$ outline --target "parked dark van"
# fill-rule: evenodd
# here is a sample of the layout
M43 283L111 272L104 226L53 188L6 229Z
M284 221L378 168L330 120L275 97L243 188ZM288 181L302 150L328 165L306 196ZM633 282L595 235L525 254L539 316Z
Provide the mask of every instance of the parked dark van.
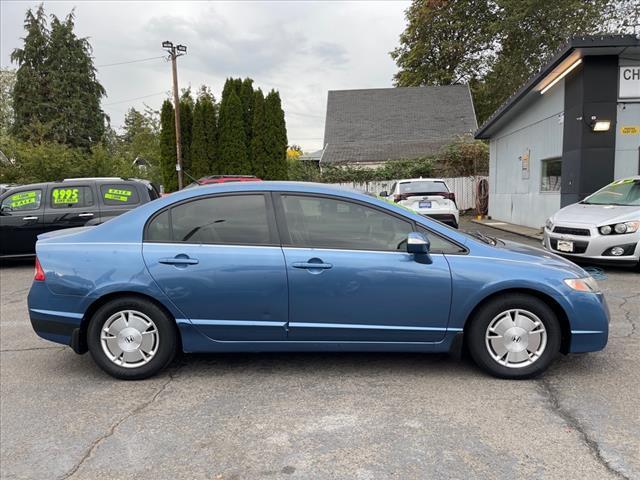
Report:
M114 177L112 178L88 178L66 179L62 181L18 186L0 194L0 257L12 257L34 255L37 235L53 230L99 224L136 207L159 197L159 192L155 185L145 180Z

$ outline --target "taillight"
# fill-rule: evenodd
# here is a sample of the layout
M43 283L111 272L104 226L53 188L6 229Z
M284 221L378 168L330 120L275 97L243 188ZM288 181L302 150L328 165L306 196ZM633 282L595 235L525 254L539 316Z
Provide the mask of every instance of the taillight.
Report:
M43 270L38 258L36 256L35 265L34 281L45 281L45 275L44 270Z

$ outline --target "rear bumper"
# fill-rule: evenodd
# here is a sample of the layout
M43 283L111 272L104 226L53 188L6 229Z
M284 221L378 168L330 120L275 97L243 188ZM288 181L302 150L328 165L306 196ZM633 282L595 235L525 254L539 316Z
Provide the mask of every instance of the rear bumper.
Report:
M83 313L78 312L68 311L69 301L69 296L61 296L53 295L44 284L43 282L34 282L28 296L28 311L32 327L38 336L50 341L70 346L72 346L74 335L74 331L78 329L77 337L83 318Z
M444 214L428 214L419 212L421 215L430 218L437 220L443 223L451 226L458 229L458 220L457 215L448 213Z

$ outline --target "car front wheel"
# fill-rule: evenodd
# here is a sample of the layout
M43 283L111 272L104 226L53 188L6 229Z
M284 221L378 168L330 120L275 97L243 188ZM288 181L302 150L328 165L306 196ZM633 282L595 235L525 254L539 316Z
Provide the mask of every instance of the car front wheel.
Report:
M482 369L499 378L518 379L530 378L540 374L548 367L559 351L561 342L561 328L555 313L546 303L535 297L522 294L507 294L494 298L482 306L471 321L468 331L467 342L471 356Z
M87 333L87 341L90 352L95 362L105 371L116 378L130 380L144 379L156 374L171 362L176 352L176 327L171 318L160 308L150 301L136 297L124 297L107 303L97 310L91 320Z

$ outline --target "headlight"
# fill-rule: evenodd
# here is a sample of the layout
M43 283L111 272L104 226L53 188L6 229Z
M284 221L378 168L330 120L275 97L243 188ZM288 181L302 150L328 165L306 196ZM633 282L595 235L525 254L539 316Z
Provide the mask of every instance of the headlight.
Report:
M622 222L617 224L612 225L608 225L602 226L598 228L599 232L603 235L616 234L627 234L636 232L640 227L640 221L630 221L626 222Z
M599 287L595 279L590 276L582 278L574 279L564 279L565 284L574 290L581 292L586 292L595 293L600 292Z
M546 220L545 224L546 228L550 231L552 231L553 227L553 222L550 217L549 219Z

